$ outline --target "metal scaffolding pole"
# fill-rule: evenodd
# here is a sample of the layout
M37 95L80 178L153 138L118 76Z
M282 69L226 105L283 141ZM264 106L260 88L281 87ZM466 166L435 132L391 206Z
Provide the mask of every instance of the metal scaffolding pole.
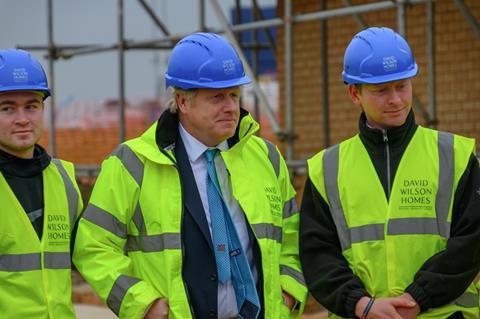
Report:
M434 4L432 0L427 1L427 26L426 30L427 36L427 58L428 80L427 86L428 94L430 121L432 127L436 128L437 124L436 103L436 77L435 62L436 58L435 51L435 39Z
M53 0L48 0L47 4L48 20L48 41L49 63L49 75L50 89L52 93L50 97L49 130L49 151L51 155L55 157L57 154L56 140L55 119L55 87L54 64L55 56L56 52L54 43L53 26Z
M254 75L251 68L247 62L246 58L237 41L235 37L219 4L217 0L209 0L219 20L223 26L226 34L231 43L234 47L242 60L244 64L245 73L252 79L252 82L255 93L259 99L261 106L265 112L271 124L273 132L278 136L282 136L282 132L280 131L280 127L274 113L271 108L269 102L255 79Z
M398 33L405 38L406 38L406 5L405 0L397 0L397 23Z
M118 56L119 78L119 117L119 139L121 144L124 141L126 136L125 131L125 67L124 32L124 0L118 0Z
M353 16L356 21L358 25L360 25L362 29L364 29L368 27L368 25L365 21L361 16L360 14L354 13ZM352 6L352 4L351 0L343 0L343 3L347 6Z
M263 30L268 41L270 46L270 48L274 54L274 57L276 57L276 47L275 43L274 38L270 30L271 29L265 29ZM264 20L264 16L258 5L257 0L252 0L253 10L255 14L258 18L253 21L253 22Z
M369 3L371 4L358 5L323 11L304 14L293 16L293 22L302 22L315 20L320 19L326 19L336 17L363 13L396 8L397 4L393 1L380 1L382 2ZM429 0L408 0L408 4L412 5L424 3Z
M285 158L288 161L293 159L294 142L293 131L293 91L292 74L293 72L292 63L292 5L291 0L284 0L284 51L285 79L285 112L286 116L285 121L285 132L287 142Z
M208 29L206 27L205 10L205 0L199 0L199 30L203 32L204 32Z
M163 34L167 35L171 35L169 31L157 16L154 11L145 1L146 0L138 0L140 4L141 4L153 21L163 33Z
M241 14L241 0L235 0L235 19L234 24L240 24L242 23ZM242 33L240 32L236 34L236 39L241 48L242 46Z
M255 78L258 82L259 64L259 45L258 41L257 30L252 30L252 43L253 47L251 51L252 57L252 70L255 76ZM258 104L258 99L256 95L254 97L253 108L254 118L258 121L260 121L260 116L261 116ZM256 21L258 18L257 10L253 9L255 10L251 10L251 17L252 21ZM252 0L252 5L255 9L256 5L255 0Z
M323 124L324 132L323 136L324 142L324 148L330 147L330 137L329 102L329 94L328 75L329 77L328 69L328 42L327 21L323 19L320 23L321 49L321 71L322 93L323 115ZM327 0L320 0L320 9L325 11Z
M480 24L472 14L468 8L465 4L463 0L454 0L455 3L467 21L478 38L480 38Z

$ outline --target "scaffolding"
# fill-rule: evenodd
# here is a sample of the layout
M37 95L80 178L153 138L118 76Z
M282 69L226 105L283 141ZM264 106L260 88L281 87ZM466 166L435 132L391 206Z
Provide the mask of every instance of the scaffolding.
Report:
M292 0L283 0L284 16L265 20L256 0L250 0L253 11L253 22L241 23L239 14L242 4L240 0L235 0L236 24L231 25L222 10L218 0L208 0L221 25L220 29L207 28L205 19L206 5L205 0L198 0L199 4L199 30L225 34L234 46L244 62L245 72L253 81L253 86L258 106L267 117L275 134L286 146L285 158L289 167L294 170L305 166L305 160L295 158L293 153L295 138L293 119L292 51L292 24L316 20L322 20L321 28L322 50L320 57L323 68L322 105L324 114L323 133L325 147L329 146L329 134L328 76L326 45L327 37L325 21L331 18L351 15L362 29L368 27L360 14L380 10L395 9L399 34L405 35L406 25L406 6L425 4L427 15L425 30L427 35L428 106L423 105L417 97L413 96L413 106L429 126L435 127L437 123L435 92L435 44L433 15L435 0L402 0L378 1L367 4L355 5L349 0L342 0L345 7L326 10L326 0L320 0L320 11L293 15L292 10ZM153 24L162 32L162 37L146 41L126 41L124 29L124 0L117 0L117 22L118 36L116 44L65 46L56 44L53 35L54 24L53 9L53 0L47 0L48 24L48 46L21 46L27 50L47 50L49 80L53 91L55 87L55 60L72 58L76 56L114 50L118 52L119 126L119 142L125 141L125 51L139 49L169 50L184 34L172 34L146 0L137 0L151 19ZM284 101L285 105L284 120L285 125L282 130L268 101L257 80L258 69L256 58L259 49L264 48L254 38L250 47L254 50L252 67L248 64L242 49L246 46L239 40L238 34L245 31L263 30L268 40L268 48L275 53L276 47L273 37L268 30L273 27L284 27ZM453 0L455 4L470 26L475 35L480 39L480 25L462 0ZM77 166L77 175L92 176L97 174L98 166ZM49 127L51 132L55 132L55 100L50 98L50 108ZM49 134L49 152L53 155L57 154L55 134Z

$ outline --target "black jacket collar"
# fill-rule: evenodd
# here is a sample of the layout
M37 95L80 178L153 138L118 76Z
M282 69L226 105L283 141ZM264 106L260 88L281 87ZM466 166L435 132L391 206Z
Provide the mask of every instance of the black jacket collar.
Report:
M384 130L368 127L366 121L366 117L364 113L361 114L359 121L359 134L361 139L367 148L376 148L380 145L385 145L384 136L384 132L388 140L389 146L395 148L405 146L409 143L418 126L416 123L413 111L411 110L404 124L400 126Z
M51 158L45 150L39 145L35 145L33 158L28 159L20 158L13 155L2 150L0 150L0 171L4 174L12 176L23 177L32 177L41 174L44 169L50 164Z

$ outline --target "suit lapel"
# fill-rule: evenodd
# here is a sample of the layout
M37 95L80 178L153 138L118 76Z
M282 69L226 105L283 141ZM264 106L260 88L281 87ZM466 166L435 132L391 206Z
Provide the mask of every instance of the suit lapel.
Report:
M190 214L200 229L204 237L209 243L210 247L212 247L212 243L207 221L203 206L200 197L188 157L185 147L181 138L178 138L178 142L175 151L180 177L182 182L184 206L188 214Z

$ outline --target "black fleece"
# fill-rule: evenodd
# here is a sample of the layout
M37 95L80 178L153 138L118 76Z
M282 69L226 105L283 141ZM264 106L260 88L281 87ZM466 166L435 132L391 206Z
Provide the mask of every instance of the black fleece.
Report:
M450 237L446 249L429 258L415 275L414 280L406 289L418 303L422 312L435 307L443 306L461 295L473 280L480 268L480 171L477 159L472 154L467 168L463 174L454 195L453 212ZM369 296L359 278L354 275L342 253L336 229L328 205L315 188L309 179L307 179L302 200L300 220L300 257L307 285L313 297L330 311L343 317L355 317L355 305L362 296ZM388 198L390 189L400 160L417 127L412 111L404 125L384 131L368 128L364 113L359 120L360 137L368 152ZM386 142L390 153L390 186L387 179ZM461 318L461 314L456 313L452 318Z
M42 171L49 165L51 158L41 146L35 145L33 158L27 159L16 157L4 151L0 150L0 172L5 178L8 184L27 214L39 238L41 238L43 231L43 209L44 205L43 188L43 182ZM1 210L3 214L8 214L8 212ZM8 218L8 216L3 217Z

